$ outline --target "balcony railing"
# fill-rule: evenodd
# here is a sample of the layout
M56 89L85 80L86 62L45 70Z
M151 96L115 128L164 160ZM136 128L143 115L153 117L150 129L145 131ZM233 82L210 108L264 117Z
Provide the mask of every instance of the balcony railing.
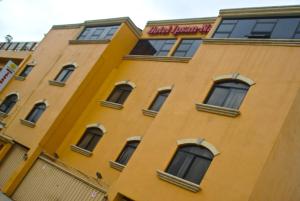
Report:
M37 42L0 42L0 50L13 51L34 51L38 44Z

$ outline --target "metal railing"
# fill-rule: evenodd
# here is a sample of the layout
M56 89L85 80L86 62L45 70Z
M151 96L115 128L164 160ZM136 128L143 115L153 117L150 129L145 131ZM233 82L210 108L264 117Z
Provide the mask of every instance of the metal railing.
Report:
M34 51L38 44L37 42L0 42L0 50L11 51Z

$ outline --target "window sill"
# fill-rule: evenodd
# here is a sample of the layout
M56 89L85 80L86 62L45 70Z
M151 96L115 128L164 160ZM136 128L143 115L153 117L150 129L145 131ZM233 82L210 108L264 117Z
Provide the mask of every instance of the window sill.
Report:
M120 110L124 107L122 106L124 105L116 103L107 101L100 101L100 103L102 106L111 108Z
M109 161L110 165L110 167L115 169L121 172L123 171L123 170L126 166L122 164L118 163L114 161Z
M8 114L0 111L0 117L5 118L9 115Z
M240 115L240 111L235 109L230 108L222 107L206 104L200 103L196 103L196 109L199 111L209 112L210 113L222 115L232 117L238 117L236 116Z
M29 127L33 128L37 125L35 123L27 120L21 119L20 120L21 124L22 124Z
M191 57L177 57L161 56L137 55L128 55L122 58L125 60L136 60L149 61L153 61L170 62L175 62L188 63L190 61Z
M15 79L20 81L24 81L26 78L22 76L15 76Z
M62 87L66 86L65 85L65 83L63 82L61 82L53 80L50 80L48 81L50 85Z
M2 134L0 134L0 139L5 142L12 144L14 144L13 138L10 137Z
M145 116L153 117L157 117L155 116L159 113L156 111L144 109L142 111Z
M197 192L200 191L200 186L196 184L191 182L175 176L159 170L157 170L157 176L161 179L168 182L176 185L182 188L189 190L193 192Z
M69 40L69 44L107 44L111 41L107 39L105 40Z
M81 154L88 157L92 156L92 152L89 151L81 148L75 145L71 145L71 150L73 151Z
M0 129L2 129L6 127L6 123L2 121L0 121Z
M252 38L254 39L242 38L211 38L209 39L203 39L204 44L244 44L242 45L248 44L267 45L288 46L300 46L300 40L298 39L258 39Z

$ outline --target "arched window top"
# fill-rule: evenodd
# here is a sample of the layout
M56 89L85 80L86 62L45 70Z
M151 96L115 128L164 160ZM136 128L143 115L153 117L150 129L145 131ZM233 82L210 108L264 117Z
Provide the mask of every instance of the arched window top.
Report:
M182 145L178 147L178 150L193 154L201 157L205 157L207 159L212 160L214 158L214 154L207 148L201 145L199 146L200 145L190 144L184 144L186 145Z
M85 131L81 138L77 144L76 146L80 147L82 149L92 152L96 146L103 135L103 131L100 128L96 127L87 127Z
M125 81L120 81L116 83L115 82L115 86L124 85L128 85L132 87L130 88L136 88L136 84L134 82L127 80L123 80Z
M205 147L207 149L215 156L221 153L211 144L205 140L201 138L197 138L199 139L185 139L177 140L177 145L180 147L188 146L189 145Z
M40 103L36 103L33 108L30 112L25 119L28 121L33 122L31 123L36 123L37 121L45 110L47 106L44 102L38 102Z
M158 92L165 91L171 91L172 90L174 86L172 85L173 86L168 86L162 87L157 89Z
M8 96L5 97L15 96L17 99L16 98L17 102L20 98L20 96L18 92L12 92L6 95Z
M49 104L47 100L43 99L41 100L39 100L34 103L35 105L42 104L44 104L47 108L49 105Z
M98 123L92 123L94 124L90 124L85 127L88 128L96 128L100 129L102 133L106 133L106 129L102 124Z
M109 97L108 96L107 101L119 104L123 104L124 103L131 92L133 88L132 86L127 83L125 84L120 84L116 85Z
M116 160L116 162L125 166L128 162L131 157L138 146L140 142L140 140L138 139L133 139L129 141L127 140L125 147L123 149Z
M142 140L142 136L133 136L128 138L127 139L126 141L128 142L133 141L141 141Z
M256 83L251 79L238 73L230 73L232 74L227 74L218 76L214 78L214 82L218 83L221 82L226 81L239 82L244 83L250 86L254 85Z
M69 64L69 65L64 66L59 73L55 78L54 80L58 82L63 82L67 81L67 80L73 72L75 70L75 66L73 64Z
M9 113L14 106L18 100L18 94L14 93L9 95L8 95L0 105L0 111L7 114L8 113Z
M163 89L159 91L158 92L155 98L152 102L148 109L152 111L154 111L158 112L168 97L171 91L171 89Z

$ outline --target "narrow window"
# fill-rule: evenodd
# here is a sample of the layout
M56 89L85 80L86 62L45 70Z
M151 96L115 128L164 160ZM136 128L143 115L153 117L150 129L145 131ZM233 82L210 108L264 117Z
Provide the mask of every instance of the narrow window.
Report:
M129 143L128 141L120 154L117 159L116 162L121 164L126 165L140 142L141 141L129 141Z
M56 75L55 81L60 82L66 82L67 78L68 79L75 69L75 66L73 65L68 65L62 68L62 69L57 76Z
M28 121L35 123L36 123L39 118L40 118L42 114L45 110L46 108L46 104L44 103L39 103L35 104L35 105L31 111L27 116L25 119Z
M126 84L121 84L116 86L108 98L107 101L115 103L122 104L124 103L131 92L133 88L130 85Z
M26 65L24 69L23 69L19 75L20 76L25 78L26 77L27 77L32 70L33 69L33 65Z
M89 151L92 152L103 135L103 134L102 130L96 127L91 127L86 129L83 135L79 141L76 146L80 147L81 148Z
M0 111L7 114L9 113L16 103L18 99L18 96L16 94L12 94L12 95L7 96L3 102L1 103L0 107Z
M139 40L135 47L134 48L131 52L130 55L144 55L163 56L167 56L169 52L173 46L175 42L175 40L171 39L167 40L163 39L160 40L156 39L154 40Z
M157 95L152 103L148 109L154 111L159 111L162 106L166 100L169 95L171 91L172 90L162 90L164 91L160 91Z
M215 83L209 95L204 102L204 103L217 106L230 108L237 109L239 108L250 86L242 82L236 81L224 81L226 82L221 82Z
M195 145L186 145L188 146L179 147L175 154L166 171L170 174L197 184L201 184L200 183L206 172L214 156L209 150L204 147Z
M186 57L192 57L198 48L199 46L202 42L202 40L198 39L182 39L180 43L173 55L173 56Z

